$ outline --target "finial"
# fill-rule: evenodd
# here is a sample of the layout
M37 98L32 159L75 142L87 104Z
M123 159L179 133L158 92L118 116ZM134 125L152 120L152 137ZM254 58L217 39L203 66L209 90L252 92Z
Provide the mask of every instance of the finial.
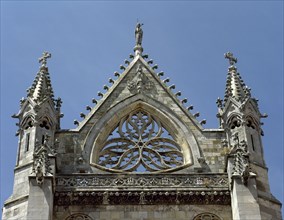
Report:
M135 41L136 41L134 49L135 55L142 54L143 50L142 46L143 32L142 27L143 23L139 23L138 20L136 25L135 32Z
M41 67L46 67L48 57L49 58L51 58L51 53L45 51L45 53L44 51L42 57L39 58L39 63L42 63Z
M230 65L233 66L236 62L237 64L237 58L233 57L233 53L229 52L228 52L224 54L225 58L229 60Z

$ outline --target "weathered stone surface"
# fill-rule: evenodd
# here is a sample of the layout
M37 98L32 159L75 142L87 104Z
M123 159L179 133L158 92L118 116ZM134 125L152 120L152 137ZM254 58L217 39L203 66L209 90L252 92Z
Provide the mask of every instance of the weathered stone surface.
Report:
M93 206L85 206L81 209L79 209L79 206L70 206L66 209L59 207L54 214L54 220L64 219L70 215L74 213L78 213L83 212L94 219L97 219L101 220L106 219L113 220L120 219L151 220L155 220L166 219L171 220L175 219L180 220L185 220L192 219L196 216L201 213L210 213L214 214L224 220L228 220L232 219L230 206L210 205L203 206L187 205L122 205L111 205L107 206L96 206L95 211Z
M185 107L186 98L180 98L181 92L173 92L173 86L167 86L168 78L162 80L163 72L156 73L157 66L143 54L141 24L136 33L135 55L131 55L131 61L126 60L125 65L121 65L122 74L115 72L116 80L110 79L111 86L104 85L105 92L99 92L100 100L93 99L94 107L87 106L88 113L81 113L82 121L74 121L78 128L67 130L60 130L61 106L61 98L54 99L50 78L46 64L50 54L46 52L40 59L42 64L26 99L21 100L21 110L14 117L19 119L18 127L19 147L15 172L15 178L13 195L6 201L3 211L2 219L87 220L163 220L210 220L281 219L281 205L270 193L267 171L264 160L262 143L261 114L255 99L251 97L250 91L242 80L234 65L237 60L230 52L224 56L229 59L230 65L228 72L224 101L218 98L217 103L220 127L216 129L203 129L204 119L200 122L196 119L200 113L191 114L192 106Z

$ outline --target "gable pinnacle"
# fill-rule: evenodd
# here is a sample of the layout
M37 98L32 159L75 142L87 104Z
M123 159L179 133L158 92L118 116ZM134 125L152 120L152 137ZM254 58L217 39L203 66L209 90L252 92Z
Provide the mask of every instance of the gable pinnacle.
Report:
M233 98L237 101L242 102L246 99L251 96L250 91L250 90L245 84L240 75L237 71L237 68L233 65L237 62L237 58L233 57L233 53L229 52L228 52L224 54L225 58L228 59L231 66L228 69L228 73L226 83L225 95L224 100L224 104L228 101L229 97Z
M42 58L41 56L39 59L39 63L43 63L42 64L39 71L36 76L34 81L32 85L28 90L28 97L32 98L34 101L39 102L43 101L46 97L53 99L54 95L53 96L53 91L50 78L46 64L47 64L47 59L50 58L51 58L51 54L47 52L43 52Z
M48 57L49 58L51 58L51 53L45 51L45 53L44 51L42 57L39 58L39 63L42 63L41 67L46 67Z
M233 53L229 52L228 52L224 54L225 58L229 60L230 65L233 66L236 62L237 64L237 58L233 57Z
M143 23L139 23L139 21L136 25L135 32L135 39L136 43L134 49L135 55L142 54L143 50L142 43L143 36L143 32L142 27Z

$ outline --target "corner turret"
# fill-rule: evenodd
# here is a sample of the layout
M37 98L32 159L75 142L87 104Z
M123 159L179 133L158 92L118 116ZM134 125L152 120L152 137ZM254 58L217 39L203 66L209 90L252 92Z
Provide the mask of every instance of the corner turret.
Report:
M261 118L266 116L266 114L261 114L259 110L258 104L258 100L257 100L251 96L250 88L246 85L237 69L235 65L237 59L233 57L232 53L229 52L225 54L225 58L229 60L230 65L228 69L224 99L223 102L219 97L217 101L218 109L218 117L220 117L221 126L227 134L228 140L229 145L233 145L234 141L233 140L237 134L240 142L244 141L247 143L251 161L261 166L265 166L263 155L263 149L262 145L261 136L263 132L261 128Z
M18 153L17 166L20 166L30 162L33 160L33 154L35 150L36 145L43 144L46 136L49 136L49 140L52 145L54 142L54 135L56 130L60 129L60 118L62 115L60 111L62 100L59 98L55 100L47 65L47 59L51 57L51 54L47 52L44 52L42 57L38 60L42 64L35 78L31 87L27 91L27 98L22 98L20 112L16 115L11 116L19 119L19 124L18 122L19 129L17 133L19 137L19 148Z
M264 219L265 206L267 206L264 200L274 203L279 203L271 194L268 179L267 169L265 163L261 136L263 135L261 119L268 116L260 113L257 100L251 96L250 88L245 84L237 70L235 64L238 60L229 52L225 54L225 58L229 60L230 65L228 70L224 100L217 98L218 112L217 116L220 118L220 127L224 129L227 138L223 141L227 147L228 151L226 163L226 168L230 182L231 198L233 219Z
M14 214L13 218L18 219L31 219L35 216L41 215L41 219L50 219L51 210L52 208L53 196L44 197L47 194L54 195L50 192L53 190L56 159L55 154L55 146L57 142L55 140L55 132L60 129L60 116L61 118L60 108L62 102L60 98L55 101L47 64L47 59L51 57L51 53L45 52L39 60L41 66L32 85L27 91L28 93L26 98L22 98L20 102L20 111L11 117L18 118L19 122L17 124L19 128L16 134L19 138L19 142L17 160L15 170L15 176L13 192L12 196L6 201L3 213L9 213L9 207L15 204L23 211ZM34 209L38 204L41 209Z

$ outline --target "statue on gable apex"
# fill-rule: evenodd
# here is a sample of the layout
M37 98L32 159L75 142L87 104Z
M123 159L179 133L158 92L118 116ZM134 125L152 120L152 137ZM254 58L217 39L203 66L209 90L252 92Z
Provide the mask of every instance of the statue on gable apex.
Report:
M139 45L141 46L142 45L143 31L141 27L142 27L143 23L140 23L138 22L135 29L135 35L136 43L137 47Z

